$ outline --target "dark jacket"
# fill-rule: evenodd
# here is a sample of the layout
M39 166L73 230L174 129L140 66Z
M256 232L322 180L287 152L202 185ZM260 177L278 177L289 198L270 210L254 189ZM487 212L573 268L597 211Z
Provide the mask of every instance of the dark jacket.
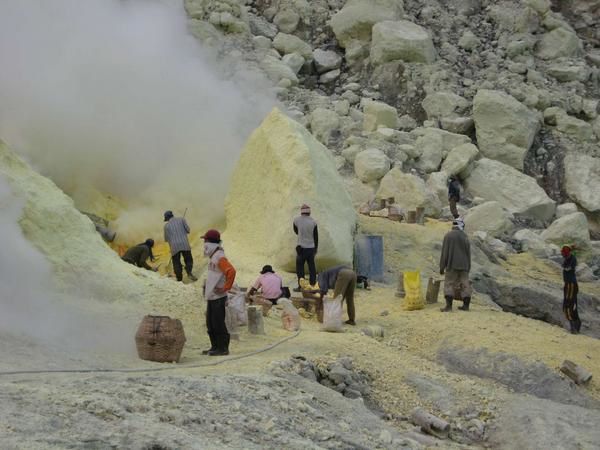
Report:
M564 259L562 264L563 268L563 281L566 283L577 283L576 274L577 259L572 253L569 257Z
M343 265L339 265L319 273L318 278L319 288L322 295L326 295L329 289L334 289L337 279L339 272L343 269L349 269L350 267Z
M140 244L133 247L129 248L123 256L122 260L139 267L142 267L148 270L153 270L145 261L150 257L150 248L144 244Z
M448 198L451 199L455 199L457 202L460 201L460 185L458 181L459 180L455 180L451 182L450 181L448 188Z
M440 272L447 270L470 271L471 265L471 261L470 244L466 233L460 230L453 229L444 236L443 245L440 261Z

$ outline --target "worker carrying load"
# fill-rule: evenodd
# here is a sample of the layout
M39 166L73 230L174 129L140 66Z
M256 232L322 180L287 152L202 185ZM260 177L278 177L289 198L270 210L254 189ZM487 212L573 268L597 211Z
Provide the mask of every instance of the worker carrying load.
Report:
M152 249L154 245L154 240L149 238L144 242L129 248L125 253L122 258L123 261L148 270L157 271L158 269L150 266L146 262L148 258L152 261L154 260Z
M468 312L470 303L472 291L471 285L469 279L469 274L471 266L471 256L469 239L464 231L464 222L461 218L457 218L453 222L452 230L445 235L440 260L440 274L445 275L444 286L444 294L446 302L446 307L441 309L442 312L448 312L452 311L452 304L454 298L462 299L464 305L458 309Z
M198 281L192 272L193 266L193 259L190 246L187 235L190 233L190 229L184 217L174 217L173 212L169 210L164 213L164 240L169 244L173 267L177 281L183 281L183 270L181 260L182 255L184 260L186 273L191 281Z
M286 296L289 297L289 290L283 287L283 280L279 275L275 273L271 265L265 265L260 272L260 275L257 279L248 293L249 298L259 291L265 299L271 302L272 306L276 304L278 299Z
M572 334L579 334L582 325L578 312L577 298L578 290L578 286L576 274L577 259L573 250L573 246L569 245L564 245L561 249L561 253L563 257L563 261L562 265L564 286L563 291L563 311L570 324L570 330Z
M448 182L448 200L451 213L455 220L460 217L458 212L457 205L460 200L460 184L458 178L454 175L450 175Z
M327 293L329 289L334 289L333 298L342 297L342 303L345 299L347 306L347 311L349 319L344 323L351 325L356 325L355 317L354 293L357 280L357 275L352 269L344 265L339 265L319 273L318 279L320 294L320 299L317 305L317 310L322 310L323 306L323 298Z
M221 244L220 233L216 230L212 229L207 231L203 237L204 241L204 255L209 258L206 282L204 289L204 296L207 301L206 318L207 330L211 344L210 349L201 352L210 356L229 355L229 348L230 336L227 329L225 320L227 296L228 292L233 286L236 274L236 270L227 259Z
M298 287L293 290L296 292L301 292L300 280L304 278L305 274L305 264L308 264L310 286L315 285L316 281L316 270L315 259L318 248L318 230L316 221L310 216L311 212L311 207L305 204L301 208L301 215L295 218L293 222L293 230L298 236L296 251L296 272L298 280Z

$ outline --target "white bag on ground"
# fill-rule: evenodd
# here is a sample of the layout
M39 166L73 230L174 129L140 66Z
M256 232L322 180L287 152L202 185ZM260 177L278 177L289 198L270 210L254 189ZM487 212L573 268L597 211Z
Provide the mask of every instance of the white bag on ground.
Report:
M282 306L283 310L281 316L283 328L289 331L298 331L300 328L301 320L300 315L297 309L295 308L290 300L285 298L280 298L277 302L278 305Z
M237 312L234 308L230 306L226 306L225 322L227 330L232 340L239 340L238 323L238 316Z
M246 306L245 294L244 292L233 289L228 293L228 299L226 305L230 308L235 312L235 316L237 320L237 325L246 325L248 321Z
M343 331L342 320L343 313L342 302L342 297L340 296L335 298L323 297L323 321L322 330L325 331L336 332Z

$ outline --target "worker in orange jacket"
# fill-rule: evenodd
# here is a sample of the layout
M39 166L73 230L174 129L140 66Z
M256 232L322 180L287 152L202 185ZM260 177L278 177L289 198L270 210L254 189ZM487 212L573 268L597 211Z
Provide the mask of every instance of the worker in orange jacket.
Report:
M236 276L236 270L227 259L221 244L220 233L216 230L212 229L207 231L203 237L204 241L204 255L209 258L207 277L204 291L204 295L207 302L206 318L207 330L211 344L210 349L202 352L211 356L229 355L229 345L230 337L225 322L225 316L227 293L232 287Z

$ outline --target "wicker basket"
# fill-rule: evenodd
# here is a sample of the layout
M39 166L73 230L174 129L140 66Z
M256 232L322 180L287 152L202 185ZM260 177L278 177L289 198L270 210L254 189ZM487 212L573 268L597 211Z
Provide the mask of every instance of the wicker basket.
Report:
M167 316L154 316L148 315L143 318L138 328L135 338L138 355L141 359L159 362L178 362L180 358L186 339L181 321L178 319L172 319Z

